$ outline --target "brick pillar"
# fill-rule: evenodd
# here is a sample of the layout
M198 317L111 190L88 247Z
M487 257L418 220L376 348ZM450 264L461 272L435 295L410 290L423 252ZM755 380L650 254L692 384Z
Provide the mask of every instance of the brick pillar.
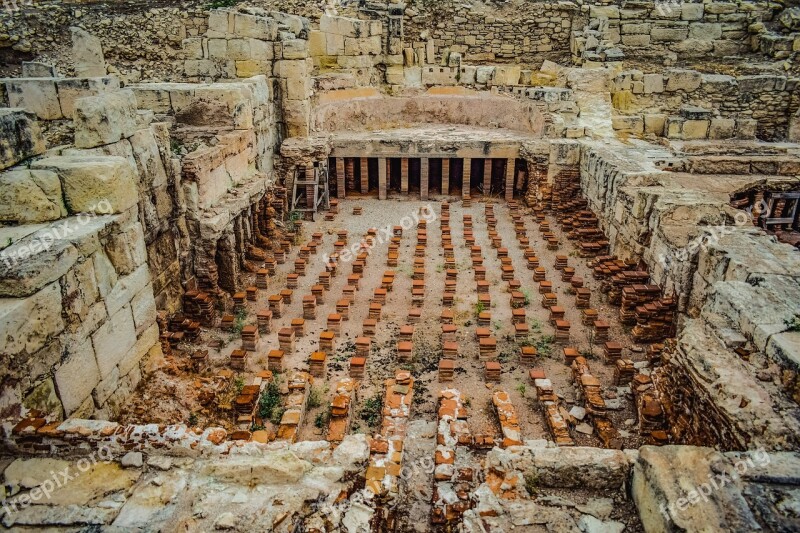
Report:
M401 194L407 195L409 190L409 158L401 158Z
M466 198L470 196L471 167L471 158L464 158L463 161L462 188L462 198Z
M379 166L378 164L379 172L379 199L383 200L387 198L387 187L388 179L387 172L388 160L385 158L379 158Z
M345 163L344 158L337 157L335 162L336 164L337 192L337 197L343 200L346 196L345 173Z
M490 194L492 178L492 159L486 158L484 161L483 191L484 196L488 196Z
M441 186L443 195L448 195L449 193L450 164L450 158L442 158L442 167Z
M367 194L369 187L369 171L368 158L360 158L361 185L360 190L361 194Z
M354 158L345 158L345 168L346 186L348 190L354 191L356 190L355 183L355 178L354 165L355 161Z
M428 200L429 178L429 158L420 158L420 200Z
M515 159L511 158L507 160L506 164L505 181L505 198L507 201L513 199L514 189L515 165Z

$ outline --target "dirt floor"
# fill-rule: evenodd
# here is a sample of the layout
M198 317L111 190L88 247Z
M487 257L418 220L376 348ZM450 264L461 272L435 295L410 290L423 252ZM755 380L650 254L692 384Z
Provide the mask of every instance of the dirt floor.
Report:
M389 294L367 364L367 375L359 388L353 432L370 432L375 429L359 416L366 401L381 393L383 381L400 368L412 370L416 379L413 418L434 422L436 394L445 386L460 389L471 409L470 426L473 434L499 435L499 426L490 402L495 387L507 390L519 414L523 439L549 438L549 433L527 374L528 368L518 362L519 347L514 337L507 283L500 280L500 261L489 240L483 204L478 198L466 209L458 199L451 200L450 223L458 273L458 284L454 310L460 353L453 382L439 385L436 367L440 356L440 321L445 273L439 221L440 198L429 201L437 218L429 223L425 263L425 303L414 336L414 362L398 363L395 348L399 327L406 324L411 302L412 267L416 238L416 226L403 232L398 267L386 267L388 242L378 242L369 258L348 321L343 322L335 356L329 358L327 379L314 382L314 398L298 436L300 441L324 438L324 424L313 424L331 401L337 381L348 376L347 360L353 355L355 338L360 336L373 290L379 286L385 269L397 272L393 290ZM602 362L602 348L590 345L588 327L583 327L568 282L562 282L554 266L556 253L568 255L570 264L593 292L591 305L611 326L611 338L626 347L622 356L636 361L645 358L640 346L634 346L619 321L617 308L603 303L598 282L593 279L584 259L578 258L573 243L561 236L556 221L548 217L562 244L558 251L546 250L537 222L527 216L527 233L572 326L570 345L587 355L591 349L590 369L601 381L611 408L611 420L622 433L623 448L637 448L641 443L632 422L635 416L629 389L612 387L613 367ZM195 397L202 391L217 386L213 376L226 366L231 351L241 346L236 333L219 330L204 331L198 343L185 347L187 351L222 342L222 349L210 349L211 368L200 376L190 371L181 355L173 357L141 386L122 418L126 422L192 423L233 428L234 414L223 409L203 407ZM310 293L324 267L323 255L332 253L337 230L347 229L349 244L356 242L370 229L398 225L413 218L427 202L396 198L384 201L365 198L343 200L335 221L305 222L300 243L307 242L313 232L323 232L323 243L311 260L282 318L273 321L272 333L260 337L257 353L248 360L247 371L230 379L229 389L249 383L256 373L266 368L266 352L277 347L277 331L302 315L302 296ZM539 361L568 410L575 401L576 392L569 367L564 363L560 345L546 340L554 333L532 277L514 233L510 211L504 202L496 203L497 230L507 248L523 290L530 301L526 308L532 338L540 347ZM490 287L492 326L502 367L501 383L486 384L475 335L477 307L474 274L463 236L463 214L472 213L476 245L481 247ZM306 323L306 336L297 339L294 353L286 355L285 369L307 370L307 357L317 349L319 335L342 292L353 266L342 261L315 319ZM255 323L256 310L268 307L267 298L285 287L286 275L291 272L300 246L296 246L270 281L270 289L261 291L257 302L248 302L245 323ZM599 438L572 431L577 445L600 446ZM350 214L356 204L364 209L360 217Z

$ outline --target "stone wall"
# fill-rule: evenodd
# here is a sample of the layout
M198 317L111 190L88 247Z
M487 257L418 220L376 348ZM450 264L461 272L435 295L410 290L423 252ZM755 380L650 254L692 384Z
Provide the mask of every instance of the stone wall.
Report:
M76 121L76 135L86 149L54 151L28 165L5 171L0 178L8 207L2 218L10 225L1 229L5 234L0 272L3 342L4 371L2 389L4 413L19 413L24 409L35 409L57 416L114 416L141 379L140 363L151 350L159 350L155 304L143 228L139 218L139 166L147 160L146 154L105 154L95 148L109 141L121 142L138 134L133 93L123 91L110 96L87 97L75 100L76 113L96 106L105 107L114 120Z
M797 353L798 333L791 330L792 317L799 312L800 288L796 276L785 275L800 268L800 260L789 245L777 243L757 230L736 224L743 214L730 207L730 194L716 179L680 172L684 168L671 152L643 151L633 146L609 148L590 141L580 141L580 172L582 188L593 211L598 214L615 256L644 262L649 268L652 283L657 283L666 294L677 297L680 329L676 344L665 355L662 368L655 373L656 390L670 418L674 438L681 443L714 443L727 449L790 449L796 445L798 364L792 354ZM763 186L762 174L739 180L740 188ZM725 173L723 162L706 155L708 168ZM776 176L769 179L777 184L789 180L797 184L797 178ZM751 251L759 249L760 258L756 260Z
M623 71L613 78L613 99L616 109L625 115L637 114L635 121L626 120L621 128L636 133L653 133L671 138L692 139L748 138L755 134L763 140L781 140L787 137L790 118L800 107L800 86L798 79L779 75L733 76L714 74L707 74L685 69L668 69L662 73L646 74L641 71ZM702 122L686 124L686 120Z

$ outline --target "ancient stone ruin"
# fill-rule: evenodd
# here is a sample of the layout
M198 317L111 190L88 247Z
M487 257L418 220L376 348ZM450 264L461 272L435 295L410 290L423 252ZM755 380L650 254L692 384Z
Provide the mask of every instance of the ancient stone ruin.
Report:
M497 0L379 2L368 0L61 1L15 0L0 12L0 421L3 486L0 524L12 531L274 531L278 532L539 531L800 531L800 7L757 1Z

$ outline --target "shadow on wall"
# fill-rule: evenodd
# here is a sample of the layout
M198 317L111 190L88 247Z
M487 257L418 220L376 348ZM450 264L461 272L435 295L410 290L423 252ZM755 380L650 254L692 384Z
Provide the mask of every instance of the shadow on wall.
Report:
M540 138L544 125L543 114L533 105L509 96L485 94L437 95L427 94L409 97L384 97L375 92L369 95L363 90L343 90L324 93L312 113L312 131L316 133L341 130L356 131L367 131L433 125L462 125L466 126L503 129L528 133Z

